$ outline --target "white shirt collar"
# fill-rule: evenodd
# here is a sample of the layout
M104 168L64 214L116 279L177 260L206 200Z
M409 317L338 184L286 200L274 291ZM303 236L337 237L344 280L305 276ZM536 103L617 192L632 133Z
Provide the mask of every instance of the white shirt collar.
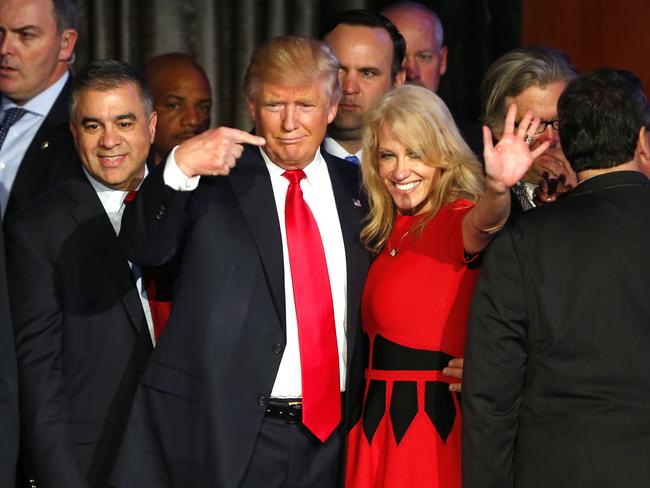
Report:
M303 170L305 173L306 179L312 183L316 180L315 176L319 174L326 166L322 155L319 148L313 159ZM269 172L272 177L281 177L285 170L272 162L262 148L260 148L260 152Z
M363 150L361 149L357 152L352 154L344 148L335 140L330 136L326 136L324 140L323 146L326 151L334 156L344 159L348 156L355 155L361 162Z
M106 212L110 214L118 212L122 206L128 191L118 190L114 189L103 184L97 180L88 172L86 168L82 166L82 168L91 185L97 194ZM148 169L145 163L144 172L144 179L148 174Z

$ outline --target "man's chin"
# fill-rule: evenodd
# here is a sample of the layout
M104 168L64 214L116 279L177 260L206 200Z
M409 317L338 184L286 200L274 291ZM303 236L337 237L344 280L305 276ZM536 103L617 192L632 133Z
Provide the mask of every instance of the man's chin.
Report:
M336 117L331 126L335 131L340 132L361 131L363 127L361 116L359 114L345 113L339 111Z

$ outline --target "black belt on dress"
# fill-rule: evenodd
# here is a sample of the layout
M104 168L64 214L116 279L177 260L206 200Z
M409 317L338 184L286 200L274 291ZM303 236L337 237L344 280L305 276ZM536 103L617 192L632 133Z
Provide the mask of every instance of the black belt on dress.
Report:
M399 444L418 411L417 388L416 382L399 380L393 382L391 405L387 413L386 396L386 382L381 380L370 380L368 386L362 414L363 430L370 444L384 415L390 415L396 443ZM411 348L396 343L378 334L374 338L372 369L388 371L392 370L439 371L446 367L452 356L442 351L435 351ZM444 443L451 432L456 415L456 407L447 383L442 381L425 381L424 409ZM459 404L461 399L460 394L456 394Z

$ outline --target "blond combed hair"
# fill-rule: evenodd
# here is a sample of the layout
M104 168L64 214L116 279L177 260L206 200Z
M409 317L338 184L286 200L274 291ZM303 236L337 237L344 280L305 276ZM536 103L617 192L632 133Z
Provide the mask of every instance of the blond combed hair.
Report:
M280 36L267 41L256 48L253 53L245 75L244 90L246 97L250 100L255 100L260 84L266 83L277 84L289 87L300 87L313 85L317 79L321 82L330 106L338 103L341 93L341 87L338 79L339 61L326 44L314 39L297 36Z
M483 192L484 180L480 164L462 137L446 105L436 94L422 87L406 85L384 94L366 114L363 136L362 181L371 208L361 232L361 240L370 251L378 253L386 242L394 224L397 209L379 173L379 149L382 131L386 129L405 146L421 156L423 162L438 170L435 182L427 198L426 212L417 224L414 234L420 235L424 227L443 205L460 198L476 202Z

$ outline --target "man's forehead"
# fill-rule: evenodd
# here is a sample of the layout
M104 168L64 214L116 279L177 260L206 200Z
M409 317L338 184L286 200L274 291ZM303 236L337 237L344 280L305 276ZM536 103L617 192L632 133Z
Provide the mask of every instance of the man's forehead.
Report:
M316 81L310 85L294 85L288 82L286 83L279 82L275 83L262 83L259 88L259 92L258 98L262 100L268 100L270 99L286 101L293 100L303 100L307 99L315 101L320 101L324 96L324 87Z
M515 97L508 97L507 102L508 106L511 102L517 103L517 119L521 119L527 110L531 110L534 116L539 117L544 120L549 120L557 116L557 103L561 94L566 87L566 82L562 81L558 81L542 86L531 86L527 88Z
M83 117L93 115L89 112L111 111L111 117L116 117L121 113L132 113L137 115L144 114L145 110L145 104L138 89L134 83L127 83L114 87L103 89L94 88L90 87L79 90L77 97L76 111L78 116Z
M7 0L5 1L0 1L0 25L13 29L26 28L43 28L56 26L56 21L54 11L54 6L51 0Z
M327 35L324 40L329 44L336 55L340 58L347 55L356 56L364 56L378 58L385 57L392 58L392 41L388 32L382 27L375 27L344 24L340 24Z
M425 9L410 7L402 7L397 9L386 12L386 16L395 24L398 29L404 36L407 42L407 50L412 50L413 46L408 45L416 43L420 45L425 44L431 49L440 48L443 46L437 46L437 31L438 25L432 14Z

